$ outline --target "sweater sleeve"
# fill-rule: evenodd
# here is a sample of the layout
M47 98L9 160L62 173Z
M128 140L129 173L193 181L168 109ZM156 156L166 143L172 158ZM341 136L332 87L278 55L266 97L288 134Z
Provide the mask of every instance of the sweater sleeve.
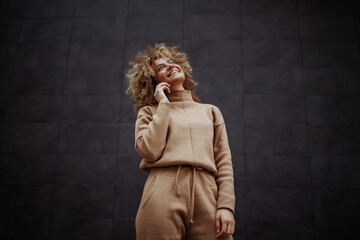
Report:
M217 170L217 175L216 180L218 187L218 192L217 209L222 208L226 208L230 209L235 214L235 198L234 187L233 168L232 163L231 152L228 143L228 138L225 124L224 119L221 112L218 107L215 106L213 109L214 125L214 138L213 140L214 158Z
M170 103L164 102L160 102L158 106L155 114L153 116L150 110L147 106L141 108L138 113L137 118L135 125L135 149L138 154L147 161L154 162L160 158L164 149L166 145L166 139L169 123L169 111L171 106Z

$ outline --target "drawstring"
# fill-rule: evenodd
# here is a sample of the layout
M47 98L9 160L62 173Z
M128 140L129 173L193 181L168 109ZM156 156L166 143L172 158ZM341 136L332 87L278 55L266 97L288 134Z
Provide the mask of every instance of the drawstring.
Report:
M192 197L191 201L190 220L191 225L193 223L193 219L194 205L194 192L195 188L196 174L196 169L197 168L193 167L193 179L192 190L191 199Z
M179 166L176 177L175 182L178 194L180 195L180 191L178 185L178 181L177 183L179 173L182 166L183 165L179 165Z
M193 172L192 190L191 195L191 203L190 214L189 219L190 217L190 221L191 225L194 221L193 222L194 206L194 197L195 193L196 177L196 169L199 170L203 170L203 168L202 167L198 167L192 166ZM182 167L182 165L179 165L179 166L176 177L175 182L175 183L177 190L177 191L180 196L180 192L178 184L178 178L180 171Z

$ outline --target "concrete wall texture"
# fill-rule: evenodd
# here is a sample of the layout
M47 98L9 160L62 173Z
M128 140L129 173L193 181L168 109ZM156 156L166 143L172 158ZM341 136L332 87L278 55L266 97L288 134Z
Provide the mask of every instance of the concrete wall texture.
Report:
M136 115L132 110L131 99L125 93L128 61L148 43L163 42L178 46L189 55L195 78L199 85L196 91L202 101L215 104L222 110L226 123L233 160L237 201L236 210L236 232L233 237L238 240L283 239L300 240L359 239L360 207L360 73L360 20L355 1L313 0L151 0L13 0L1 2L0 39L0 144L1 149L0 172L0 217L3 223L0 232L0 239L88 239L135 239L134 221L146 176L138 167L141 159L134 150L134 126Z

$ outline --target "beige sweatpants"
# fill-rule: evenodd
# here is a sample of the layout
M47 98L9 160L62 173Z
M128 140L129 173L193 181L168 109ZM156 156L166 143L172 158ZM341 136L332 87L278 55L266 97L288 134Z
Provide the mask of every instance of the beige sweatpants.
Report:
M137 240L193 240L216 240L216 225L215 221L216 211L217 187L214 176L205 169L194 167L190 165L181 165L168 167L152 168L145 183L142 197L136 217L135 223ZM220 239L233 240L232 235Z

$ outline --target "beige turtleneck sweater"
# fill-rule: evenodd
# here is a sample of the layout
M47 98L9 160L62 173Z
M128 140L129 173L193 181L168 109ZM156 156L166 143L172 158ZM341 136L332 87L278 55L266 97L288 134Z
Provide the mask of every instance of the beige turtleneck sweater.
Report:
M162 102L156 105L145 106L140 109L137 115L137 119L135 125L135 149L139 155L143 158L140 164L140 169L149 174L151 167L157 167L187 164L204 168L213 173L216 177L216 181L218 188L218 192L217 209L222 208L229 208L234 214L235 210L235 200L233 170L231 156L224 119L219 108L211 104L207 104L195 102L192 98L190 90L172 90L168 97L169 103Z

